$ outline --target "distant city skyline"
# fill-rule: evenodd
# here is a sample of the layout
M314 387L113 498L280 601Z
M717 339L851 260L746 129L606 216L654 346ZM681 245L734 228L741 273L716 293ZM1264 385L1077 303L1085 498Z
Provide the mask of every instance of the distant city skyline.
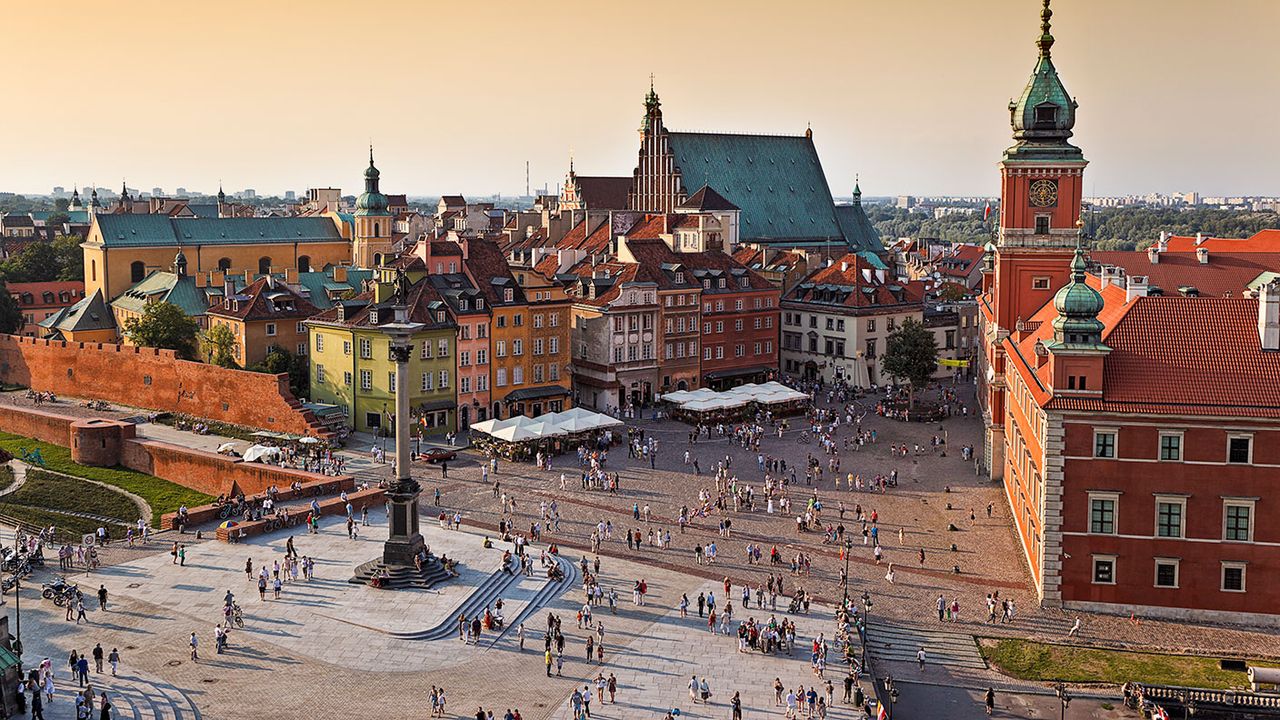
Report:
M44 97L53 78L75 95L74 111L10 114L1 146L7 161L0 170L0 190L45 195L54 185L213 188L251 188L271 196L326 185L358 193L368 142L373 141L386 191L423 196L445 193L523 195L527 160L533 191L561 183L572 154L580 174L627 175L634 168L642 98L652 72L670 128L799 135L810 125L833 194L847 196L857 175L867 196L997 194L996 161L1011 141L1006 104L1021 91L1034 62L1040 3L1034 0L796 3L781 13L774 4L709 1L691 5L658 0L638 7L555 1L534 6L501 0L474 6L390 2L361 7L319 0L306 12L237 0L186 9L183 24L202 28L195 34L166 31L175 17L165 4L145 0L127 5L58 6L31 2L9 9L16 28L10 47L15 56L42 57L39 71L14 76L8 87L18 97ZM1280 5L1266 0L1236 0L1210 8L1190 0L1056 1L1053 22L1055 65L1080 105L1075 140L1087 157L1086 196L1195 192L1205 196L1280 195L1280 135L1274 131L1280 95L1262 85ZM707 27L716 31L672 44L644 28ZM43 53L48 36L37 28L55 28L76 40L76 52ZM438 26L485 28L483 44L467 33L432 32ZM85 76L86 58L101 72Z

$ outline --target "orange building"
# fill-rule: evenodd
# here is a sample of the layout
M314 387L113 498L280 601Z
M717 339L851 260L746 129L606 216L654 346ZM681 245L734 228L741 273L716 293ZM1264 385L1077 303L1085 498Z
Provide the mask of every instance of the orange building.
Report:
M303 321L321 312L312 303L294 292L283 282L267 274L237 292L228 283L225 297L220 304L211 304L206 311L209 331L218 326L226 326L236 338L231 352L237 364L246 367L262 362L273 347L280 347L295 355L306 356L308 352L308 331Z

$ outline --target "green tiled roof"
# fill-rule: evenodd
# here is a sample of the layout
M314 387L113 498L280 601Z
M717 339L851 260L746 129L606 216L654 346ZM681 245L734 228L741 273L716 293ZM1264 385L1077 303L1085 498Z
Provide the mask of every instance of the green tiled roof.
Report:
M749 242L770 242L837 241L843 236L835 218L834 203L812 139L804 136L780 136L669 132L669 143L682 176L685 192L690 194L705 185L710 185L721 195L740 208L740 239Z
M835 207L836 219L851 250L858 253L883 253L885 250L878 232L867 216L860 201L849 205L839 205Z
M68 217L71 224L87 224L89 221L89 214L87 210L68 210L64 212ZM33 211L29 214L33 221L40 222L47 222L48 218L58 211Z
M115 327L114 317L107 307L99 290L92 295L84 298L73 305L62 309L39 323L40 326L53 331L84 331L106 329L111 329Z
M332 270L298 273L298 284L309 291L308 300L316 307L322 310L332 307L333 303L329 298L328 291L350 289L360 293L364 281L371 279L373 275L373 270L359 270L348 268L347 273L347 281L343 283L334 280Z
M190 246L209 245L343 241L332 219L321 217L249 218L174 218L158 215L100 215L96 217L106 247Z
M112 306L134 313L142 313L149 302L164 301L178 306L189 316L195 317L205 314L207 307L207 298L202 289L197 288L194 277L186 275L180 276L174 273L157 271L152 273L111 302Z

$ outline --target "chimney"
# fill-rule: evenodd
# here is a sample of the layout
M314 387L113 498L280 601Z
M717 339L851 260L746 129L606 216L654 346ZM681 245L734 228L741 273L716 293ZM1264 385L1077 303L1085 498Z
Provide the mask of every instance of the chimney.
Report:
M347 282L347 266L335 266L333 269L333 278L334 282L343 283Z
M1209 252L1207 248L1203 247L1197 247L1196 252L1197 258L1200 264L1204 265L1209 263Z
M1144 297L1148 295L1148 276L1132 275L1127 277L1126 290L1126 303L1130 302L1137 297Z
M1205 238L1202 232L1197 232L1196 237L1195 244L1198 248L1202 244Z
M299 280L297 268L287 268L285 272L285 280L286 284L297 284Z
M1159 255L1161 251L1160 246L1149 248L1147 252L1149 260L1151 264L1159 264Z
M1261 347L1264 351L1280 351L1280 278L1276 278L1258 288L1258 329Z
M848 270L848 262L846 261L842 261L841 264L841 272L847 272Z
M1162 232L1162 236L1157 246L1159 251L1163 252L1167 251L1168 247L1168 240L1171 236L1171 234L1167 232Z
M865 282L870 283L872 282L872 272L870 268L862 268L862 275Z
M208 284L211 286L219 286L224 284L226 279L226 275L225 271L219 270L209 272L209 280Z
M235 294L234 282L229 276L224 278L223 283L224 297L229 301L231 297Z

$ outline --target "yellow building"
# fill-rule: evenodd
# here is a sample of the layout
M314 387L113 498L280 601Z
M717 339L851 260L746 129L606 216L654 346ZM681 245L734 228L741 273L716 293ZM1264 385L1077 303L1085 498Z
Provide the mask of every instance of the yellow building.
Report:
M373 154L371 147L369 165L364 174L365 190L358 198L353 220L354 231L351 252L351 261L356 267L374 268L384 264L392 250L394 219L389 209L389 200L379 189L380 173L374 164Z
M71 342L96 342L111 343L116 342L117 334L113 314L104 301L101 292L96 291L70 307L64 308L38 324L44 331L43 337Z
M273 347L279 347L304 359L308 353L309 339L304 321L320 311L306 299L292 291L282 280L267 274L242 289L231 293L219 303L209 305L206 311L208 330L224 325L236 339L230 353L239 366L248 367L262 362Z
M100 290L107 301L112 300L156 270L168 270L179 249L188 259L188 274L194 276L216 271L232 274L264 274L292 269L305 272L331 265L349 265L352 257L352 243L342 236L336 219L329 217L247 218L175 218L162 215L95 214L83 244L86 296Z

